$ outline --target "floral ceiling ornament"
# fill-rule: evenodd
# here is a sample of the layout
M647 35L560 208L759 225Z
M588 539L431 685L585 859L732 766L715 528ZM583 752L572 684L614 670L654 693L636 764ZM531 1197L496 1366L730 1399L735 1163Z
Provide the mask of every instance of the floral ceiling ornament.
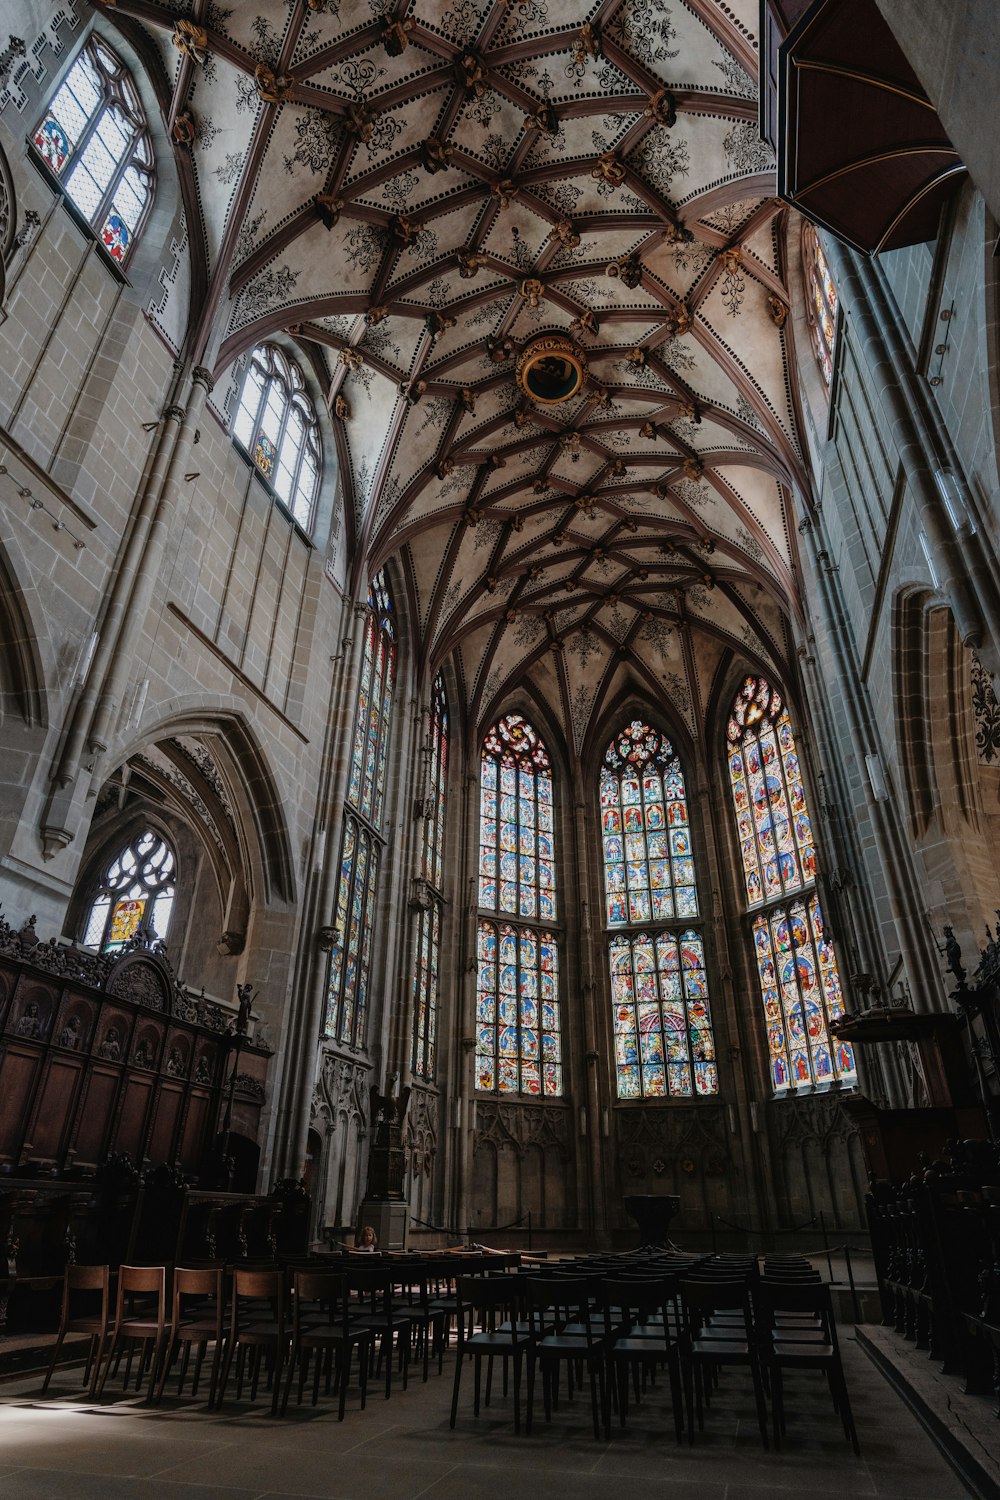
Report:
M178 20L175 25L171 40L173 45L182 55L190 58L199 65L204 65L209 49L208 34L206 29L189 20Z
M545 296L545 286L538 278L525 278L519 284L518 290L521 297L535 310L539 307Z

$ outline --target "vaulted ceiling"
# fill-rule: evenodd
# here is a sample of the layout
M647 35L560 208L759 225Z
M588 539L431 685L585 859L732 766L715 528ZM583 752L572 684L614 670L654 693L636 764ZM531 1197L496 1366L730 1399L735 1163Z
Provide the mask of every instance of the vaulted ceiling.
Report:
M804 485L794 409L785 208L774 200L774 161L756 130L757 0L604 0L584 11L580 0L259 0L235 4L105 0L106 14L135 42L157 49L186 195L195 313L188 345L220 373L262 337L289 330L325 375L345 491L354 586L395 555L426 674L450 657L478 723L514 688L529 679L579 751L603 706L631 687L667 702L696 737L719 663L733 650L787 682L790 620L798 607L791 488ZM591 381L564 405L535 405L515 382L516 355L534 336L566 332L585 351Z

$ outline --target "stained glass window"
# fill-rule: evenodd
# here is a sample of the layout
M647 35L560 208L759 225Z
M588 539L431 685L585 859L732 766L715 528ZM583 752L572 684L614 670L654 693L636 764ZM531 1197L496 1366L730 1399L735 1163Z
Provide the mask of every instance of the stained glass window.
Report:
M349 802L377 828L381 826L395 659L395 628L392 609L381 571L372 584L368 600L370 612L366 631L348 795Z
M747 677L736 697L727 727L729 781L732 792L748 907L755 915L752 923L753 943L762 1000L772 1083L780 1091L833 1082L855 1084L858 1078L852 1048L830 1037L829 1024L845 1013L834 943L826 936L820 902L815 890L816 851L791 720L780 695L764 677Z
M144 112L126 67L100 38L91 37L48 106L31 139L36 152L63 187L68 198L97 234L107 254L121 265L128 259L153 197L153 160Z
M833 373L833 359L838 298L828 265L815 230L809 225L803 235L803 259L807 290L807 318L811 330L815 354L827 385L831 385Z
M562 1067L558 989L558 946L553 931L505 922L482 921L478 925L478 971L476 1049L476 1087L487 1092L556 1096L562 1094Z
M448 713L443 681L439 675L435 680L430 704L426 801L422 810L424 831L421 853L421 875L428 889L428 905L420 909L414 932L413 978L414 990L414 1023L412 1069L414 1076L432 1082L435 1078L437 1013L440 995L440 936L443 911L442 882L445 800L448 746Z
M702 938L696 930L690 929L678 935L665 930L658 933L614 934L609 945L618 1097L622 1098L709 1095L719 1092Z
M335 935L328 976L325 1034L351 1047L364 1045L378 874L383 841L379 836L382 822L393 680L395 630L392 603L381 571L371 583L347 800L350 811L345 818L334 926Z
M520 715L512 712L499 721L484 738L481 760L479 908L506 920L479 920L478 933L476 1087L495 1093L557 1096L563 1093L558 974L558 938L550 926L556 913L553 786L549 756L535 729Z
M696 927L677 928L699 914L685 783L680 762L669 740L643 721L633 720L616 735L607 748L600 776L601 815L607 927L611 930L609 957L618 1097L626 1099L712 1095L719 1091L702 936Z
M298 365L274 345L259 345L253 352L244 378L232 434L283 506L305 530L310 529L320 474L321 456L317 418Z
M326 1034L347 1045L360 1046L364 1043L380 848L372 834L360 825L353 815L345 818L335 922L335 940L331 953L327 993Z
M481 769L479 906L492 911L549 922L555 918L552 780L548 755L535 730L519 714L509 714L490 731L483 745Z
M166 939L175 893L176 863L172 850L160 835L147 829L117 853L103 872L97 894L91 904L84 929L83 944L104 952L120 951L135 938Z

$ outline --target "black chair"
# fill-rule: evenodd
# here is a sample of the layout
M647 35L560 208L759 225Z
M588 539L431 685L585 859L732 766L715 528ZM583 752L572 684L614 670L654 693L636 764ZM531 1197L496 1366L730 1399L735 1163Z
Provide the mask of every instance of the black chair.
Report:
M632 1277L606 1281L603 1288L606 1326L618 1328L609 1349L609 1360L616 1377L620 1426L624 1428L627 1422L630 1371L638 1400L640 1368L644 1377L651 1367L665 1364L668 1369L677 1443L683 1440L683 1404L678 1329L677 1284L665 1278L650 1280Z
M751 1375L760 1432L764 1446L768 1448L768 1428L762 1379L748 1285L745 1281L701 1280L686 1279L680 1283L685 1325L682 1347L682 1364L690 1441L694 1441L694 1420L696 1414L700 1431L704 1428L703 1407L708 1401L709 1380L719 1366L732 1365L746 1367ZM739 1314L739 1324L711 1334L707 1331L711 1319L722 1314Z
M490 1405L494 1359L502 1360L505 1393L507 1388L508 1361L513 1362L514 1431L520 1433L520 1396L523 1361L528 1356L528 1401L527 1432L531 1430L534 1370L532 1356L533 1338L525 1329L520 1316L524 1281L518 1276L460 1277L457 1283L457 1348L450 1425L455 1428L463 1367L469 1355L474 1359L474 1416L480 1414L482 1361L488 1359L485 1405Z
M529 1424L532 1413L535 1360L541 1365L545 1414L547 1423L558 1400L558 1378L562 1363L568 1366L568 1390L572 1396L572 1367L586 1365L590 1383L594 1435L599 1441L602 1427L606 1438L610 1435L610 1408L607 1356L612 1337L606 1330L603 1307L599 1312L591 1306L589 1282L584 1278L526 1278L524 1289L532 1345L529 1358Z
M847 1391L829 1288L823 1284L784 1284L763 1280L757 1290L758 1324L761 1331L762 1360L771 1380L774 1440L776 1449L786 1429L784 1399L784 1370L818 1369L826 1374L834 1401L834 1409L840 1414L845 1433L857 1455L861 1452ZM821 1330L821 1340L805 1339L776 1322L782 1314L803 1315L818 1320Z
M293 1311L289 1363L281 1410L285 1414L296 1368L299 1372L297 1402L301 1406L310 1360L315 1356L312 1405L318 1404L321 1375L325 1373L327 1395L334 1372L339 1386L338 1420L344 1420L353 1350L358 1350L360 1399L361 1410L366 1406L367 1378L373 1334L371 1329L352 1321L346 1277L336 1272L297 1270L293 1280Z
M407 1385L413 1321L405 1304L398 1307L393 1303L393 1280L391 1270L385 1265L361 1270L355 1257L349 1257L345 1268L346 1288L351 1301L348 1311L349 1324L355 1329L368 1328L379 1343L379 1360L385 1363L385 1399L391 1396L394 1351L401 1367L403 1390Z

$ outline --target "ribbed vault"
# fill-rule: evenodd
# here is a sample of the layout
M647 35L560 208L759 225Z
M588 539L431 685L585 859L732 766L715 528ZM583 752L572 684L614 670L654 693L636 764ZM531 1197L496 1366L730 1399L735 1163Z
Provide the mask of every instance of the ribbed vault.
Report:
M668 701L696 735L722 654L733 648L785 679L789 618L798 606L790 492L804 482L794 414L784 207L773 200L774 162L756 131L756 0L604 0L584 13L566 0L261 1L245 5L106 0L108 16L146 53L155 45L170 87L193 257L191 351L221 372L263 336L290 330L323 373L346 488L353 588L394 555L406 578L425 679L450 655L477 722L529 677L580 749L591 721L628 684ZM536 406L513 378L517 354L533 336L567 332L586 353L591 383L567 405Z

